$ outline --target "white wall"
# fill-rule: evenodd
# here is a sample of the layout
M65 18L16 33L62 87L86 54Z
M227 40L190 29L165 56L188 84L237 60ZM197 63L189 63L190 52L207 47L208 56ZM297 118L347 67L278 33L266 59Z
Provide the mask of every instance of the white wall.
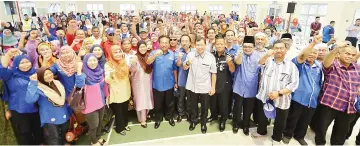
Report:
M321 19L323 26L327 25L332 20L336 21L335 30L335 37L340 39L344 39L347 35L345 30L353 21L354 14L356 9L360 8L360 2L340 1L327 1L328 6L327 15ZM201 14L205 11L209 12L209 5L218 4L223 5L223 13L228 14L232 11L232 4L240 4L240 10L239 14L242 18L245 14L246 16L247 4L257 4L256 22L261 23L268 13L269 5L273 3L270 1L211 1L208 2L204 1L168 1L172 5L172 9L176 11L180 11L182 4L191 4L195 5L199 13ZM136 12L144 9L146 4L147 5L151 2L147 1L145 2L137 1L77 1L73 2L69 1L35 1L36 8L48 8L50 3L59 3L62 10L66 13L66 8L69 3L76 3L77 11L82 12L86 12L86 4L103 4L104 10L105 13L110 12L120 12L120 4L135 4ZM301 5L307 3L327 3L323 1L321 2L313 1L301 1L297 2L296 9L294 16L298 18L301 10ZM287 3L288 2L280 1L276 3L282 6L282 11L281 16L288 20L289 14L286 13ZM0 13L0 21L12 21L10 16L9 16L4 13ZM4 8L4 3L0 1L0 9ZM14 14L15 21L17 21L19 16Z

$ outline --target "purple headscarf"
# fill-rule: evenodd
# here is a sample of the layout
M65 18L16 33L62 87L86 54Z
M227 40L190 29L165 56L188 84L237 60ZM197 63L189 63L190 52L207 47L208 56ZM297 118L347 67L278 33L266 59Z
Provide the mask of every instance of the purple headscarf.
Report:
M95 55L92 53L88 53L90 54L85 55L83 59L83 72L85 73L86 77L86 81L89 82L91 83L89 84L94 84L98 83L102 81L104 77L104 71L101 67L99 63L95 69L93 69L89 68L88 64L87 63L90 57L92 56L96 58L97 59Z

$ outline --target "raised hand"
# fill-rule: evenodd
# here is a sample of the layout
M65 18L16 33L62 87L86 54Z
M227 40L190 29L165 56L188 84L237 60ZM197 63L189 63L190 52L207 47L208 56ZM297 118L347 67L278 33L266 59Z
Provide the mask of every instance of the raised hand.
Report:
M155 56L157 57L162 55L163 54L162 49L161 51L160 49L156 51Z
M37 74L37 73L34 74L29 77L30 80L34 81L38 81Z
M227 55L226 60L227 63L231 63L233 59L230 55Z
M271 49L267 51L266 55L269 57L274 55L275 53L275 51Z
M314 43L317 44L322 43L322 36L320 35L316 35L313 40Z

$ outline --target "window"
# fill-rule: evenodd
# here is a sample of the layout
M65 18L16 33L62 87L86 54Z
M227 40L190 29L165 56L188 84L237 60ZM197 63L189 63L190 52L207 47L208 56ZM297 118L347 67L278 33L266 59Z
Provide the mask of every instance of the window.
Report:
M210 5L209 8L211 14L213 15L216 14L214 15L218 14L222 14L223 6L221 5Z
M181 11L184 12L189 13L190 11L193 15L194 14L196 13L196 9L195 5L189 4L183 4L181 7Z
M60 4L49 4L49 13L54 13L61 12Z
M95 16L96 15L100 13L104 14L103 5L104 4L87 4L87 11L91 13L92 12L94 12Z
M120 13L121 15L132 14L135 12L135 4L120 4Z
M68 13L71 12L77 13L76 12L76 5L74 4L68 4L67 8L66 8Z
M272 19L276 16L280 16L278 15L282 12L281 11L282 6L277 4L271 4L270 6L269 4L269 9L268 14Z
M307 40L310 35L311 30L310 27L311 23L315 21L315 17L317 16L324 17L327 13L327 4L303 4L301 10L299 18L299 24L300 24L303 35Z
M254 4L248 4L247 7L247 13L245 13L249 16L248 17L253 19L254 21L256 18L256 6L258 5Z
M356 20L356 19L360 18L360 9L357 9L355 12L353 23L354 25Z
M232 4L232 10L238 14L239 14L240 10L240 5L238 4Z

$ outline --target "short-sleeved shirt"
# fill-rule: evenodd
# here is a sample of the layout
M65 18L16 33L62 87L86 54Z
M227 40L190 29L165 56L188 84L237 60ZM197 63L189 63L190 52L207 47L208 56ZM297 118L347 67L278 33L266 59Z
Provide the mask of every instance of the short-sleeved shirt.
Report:
M212 73L217 73L216 63L215 58L211 53L205 51L204 53L200 55L196 52L190 52L187 56L186 60L184 61L186 62L191 59L192 63L190 66L186 85L186 89L191 91L195 93L208 93L211 89L211 77Z
M215 56L217 71L216 89L216 93L220 93L224 91L224 88L231 88L232 84L232 78L230 70L229 72L229 67L227 62L226 61L227 56L232 56L229 54L224 52L223 54L219 56L216 52L213 52L214 58Z
M360 86L360 66L353 63L347 68L340 64L339 61L334 61L331 66L327 69L323 68L324 75L325 77L324 84L322 89L323 93L320 98L320 104L327 106L338 111L345 112L349 114L353 114L356 113L354 106L355 99L357 98L358 87Z
M183 56L181 60L182 62L180 66L179 68L178 66L178 86L181 87L185 87L186 85L188 73L188 70L184 70L183 67L183 63L185 62L188 52L187 54L183 48L180 48L180 49L176 51L175 56L175 61L176 63L179 55L179 52L182 52L183 54ZM193 51L191 48L189 54L192 50Z
M328 42L330 41L331 37L331 35L334 35L334 28L330 25L328 25L324 27L323 30L323 42L327 43Z
M153 88L161 92L162 91L166 91L174 87L175 83L175 80L173 72L177 70L176 62L175 57L175 53L170 50L169 49L166 53L157 57L156 58L152 64L153 66L153 83L152 81ZM150 57L154 55L156 52L157 51L153 51L150 53Z

